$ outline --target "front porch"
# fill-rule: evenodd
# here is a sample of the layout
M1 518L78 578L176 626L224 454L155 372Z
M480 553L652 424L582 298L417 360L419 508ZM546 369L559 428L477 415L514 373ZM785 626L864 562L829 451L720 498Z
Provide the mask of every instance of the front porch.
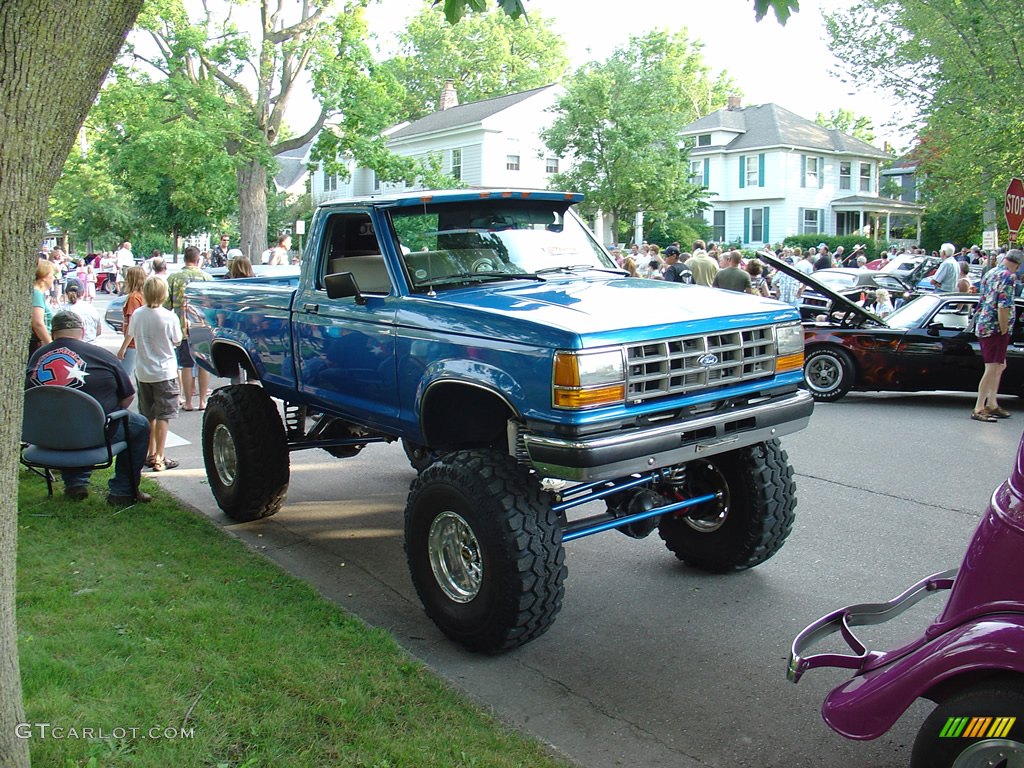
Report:
M831 206L834 217L835 234L840 235L858 235L874 241L883 240L890 240L894 219L900 222L911 219L915 226L915 242L920 242L924 206L885 197L849 196L833 200Z

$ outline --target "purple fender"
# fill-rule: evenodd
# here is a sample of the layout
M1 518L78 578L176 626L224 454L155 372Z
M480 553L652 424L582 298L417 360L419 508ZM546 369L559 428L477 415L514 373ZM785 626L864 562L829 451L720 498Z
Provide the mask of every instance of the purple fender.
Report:
M832 691L826 698L822 708L822 716L829 726L845 737L860 740L874 739L884 734L917 698L925 696L936 686L959 676L989 671L1024 674L1024 614L998 614L983 617L955 628L888 664L857 676Z

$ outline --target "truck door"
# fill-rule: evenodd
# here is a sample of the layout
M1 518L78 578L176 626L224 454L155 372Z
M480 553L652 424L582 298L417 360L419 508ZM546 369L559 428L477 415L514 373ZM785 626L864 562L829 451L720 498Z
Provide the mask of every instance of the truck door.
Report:
M293 310L293 340L299 386L313 404L326 412L349 417L358 422L384 429L394 426L399 412L395 352L395 321L397 299L393 287L394 283L368 211L344 211L330 214L320 233L319 253L306 253L305 258L315 260L307 268L315 267L315 273L296 294ZM351 271L366 302L361 304L355 298L329 299L324 288L324 275Z

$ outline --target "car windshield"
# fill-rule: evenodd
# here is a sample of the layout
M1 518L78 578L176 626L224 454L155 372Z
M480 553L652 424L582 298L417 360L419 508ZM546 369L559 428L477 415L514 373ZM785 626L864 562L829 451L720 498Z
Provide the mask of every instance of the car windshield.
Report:
M394 209L390 215L413 288L423 288L507 279L536 279L538 272L547 274L563 270L606 269L617 270L615 263L563 201L537 200L521 201L482 200L461 204L442 204Z
M814 278L825 284L833 290L840 288L853 286L857 284L858 276L856 272L843 272L826 270L822 270L814 273Z
M941 300L940 296L926 295L917 298L901 306L886 317L886 324L893 328L906 329L920 327L923 322L936 308Z

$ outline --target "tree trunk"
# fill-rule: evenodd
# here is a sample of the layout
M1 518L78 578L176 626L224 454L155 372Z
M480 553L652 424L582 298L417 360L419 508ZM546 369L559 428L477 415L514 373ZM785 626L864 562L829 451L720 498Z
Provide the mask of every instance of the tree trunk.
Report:
M17 517L18 449L22 417L22 392L28 351L30 286L34 277L36 255L43 236L49 196L82 123L144 0L106 0L96 3L73 0L1 0L0 5L0 182L0 398L10 406L0 411L0 767L21 768L29 765L29 743L16 737L16 725L24 720L15 618L15 573Z
M239 196L240 248L253 264L259 264L263 252L267 247L268 212L267 207L267 173L265 167L257 161L251 159L247 164L239 167L237 173L238 192Z

